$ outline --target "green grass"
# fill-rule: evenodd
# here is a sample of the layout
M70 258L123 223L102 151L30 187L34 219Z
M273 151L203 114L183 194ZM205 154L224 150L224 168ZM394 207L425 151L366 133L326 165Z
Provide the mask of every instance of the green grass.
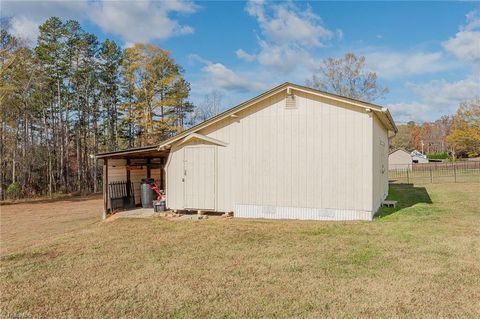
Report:
M480 184L475 183L418 185L392 185L389 198L400 201L397 209L382 209L372 222L324 222L211 219L204 221L175 221L163 219L118 219L112 222L83 223L81 228L54 236L38 237L43 230L37 230L36 245L21 244L22 237L2 257L0 279L1 303L0 314L27 313L33 318L113 318L154 317L177 318L232 318L297 317L320 318L330 317L365 318L417 317L428 318L447 317L480 318ZM33 239L25 235L24 241Z

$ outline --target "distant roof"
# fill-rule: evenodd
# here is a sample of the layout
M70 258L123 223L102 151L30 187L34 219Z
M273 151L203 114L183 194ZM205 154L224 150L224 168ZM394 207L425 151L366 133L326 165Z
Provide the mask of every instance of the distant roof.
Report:
M409 155L411 154L407 151L403 149L399 148L392 150L389 154L389 155L395 153L395 152L400 151L407 153Z

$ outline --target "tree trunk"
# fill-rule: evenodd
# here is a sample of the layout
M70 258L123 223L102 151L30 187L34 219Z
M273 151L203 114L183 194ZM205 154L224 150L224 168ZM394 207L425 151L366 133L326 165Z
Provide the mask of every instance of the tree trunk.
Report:
M4 152L4 147L5 139L4 141L5 122L2 117L2 121L0 129L0 200L4 200L5 196L4 181L5 164L4 157L5 157Z
M57 98L59 113L59 118L60 122L59 126L60 138L60 148L59 146L60 152L59 156L60 158L60 173L59 171L60 179L60 183L63 187L66 192L67 190L67 186L65 170L65 163L66 165L65 156L65 133L63 113L62 105L61 101L60 82L57 78Z
M43 113L44 123L44 131L45 141L47 152L48 163L47 170L48 191L49 196L52 196L53 184L52 186L53 181L52 174L52 159L51 161L52 156L51 155L48 134L47 115L44 109Z
M64 121L65 129L64 133L65 135L65 155L64 153L65 159L65 180L66 188L67 192L70 192L70 173L69 152L70 137L69 135L70 131L69 118L70 120L69 112L70 104L67 104L67 107L65 111L65 123Z
M18 147L16 143L15 142L13 147L12 162L12 183L15 183L16 181L16 171L17 161L16 157L17 151L17 147ZM18 141L18 137L19 129L17 125L15 136L15 141Z
M98 142L97 137L98 133L97 120L98 115L97 112L97 105L95 105L93 111L93 134L94 154L98 153ZM96 159L93 159L92 170L93 168L93 192L96 193L98 192L98 178L97 173L98 175L97 163Z

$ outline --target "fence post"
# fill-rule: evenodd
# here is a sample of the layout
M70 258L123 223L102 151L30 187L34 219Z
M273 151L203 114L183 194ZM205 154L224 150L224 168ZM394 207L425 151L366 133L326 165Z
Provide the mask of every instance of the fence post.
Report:
M454 182L456 183L457 182L456 171L456 167L455 163L453 163L454 175Z
M431 165L429 165L430 174L430 178L432 184L433 182L432 169Z
M409 166L406 171L407 175L407 184L409 184Z

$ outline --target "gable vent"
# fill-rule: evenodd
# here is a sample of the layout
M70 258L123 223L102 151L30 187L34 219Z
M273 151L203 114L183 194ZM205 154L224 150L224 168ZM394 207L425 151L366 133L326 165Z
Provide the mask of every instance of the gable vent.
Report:
M296 103L296 99L294 94L287 94L286 99L286 108L289 109L293 109L297 108Z

